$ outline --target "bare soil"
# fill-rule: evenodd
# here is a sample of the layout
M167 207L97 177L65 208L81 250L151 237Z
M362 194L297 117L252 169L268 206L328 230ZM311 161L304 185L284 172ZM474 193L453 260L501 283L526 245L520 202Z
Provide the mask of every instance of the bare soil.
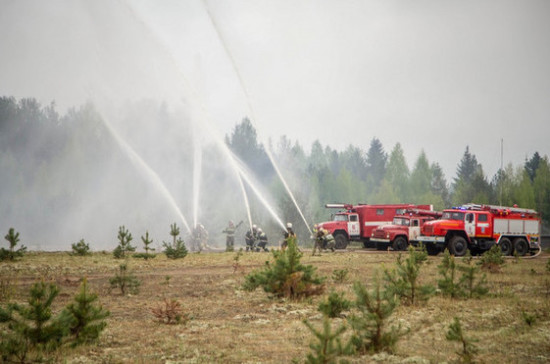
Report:
M1 304L26 301L30 285L40 280L55 281L62 290L55 302L54 310L58 311L71 301L78 289L80 279L86 275L91 289L100 295L100 304L112 313L98 343L73 349L65 348L55 354L54 360L69 363L288 363L295 359L301 362L310 351L309 345L315 338L302 322L305 318L319 327L323 319L316 306L326 295L297 302L271 298L260 289L250 293L240 289L245 275L272 259L271 253L244 253L235 267L235 253L192 253L183 259L169 260L162 254L151 260L129 258L129 269L143 282L137 295L124 295L109 288L109 280L123 261L114 259L110 253L97 253L84 257L72 256L65 252L53 253L36 253L30 252L19 262L0 262L0 275L5 288ZM499 273L487 273L490 295L482 299L454 300L436 295L427 302L413 307L399 307L394 315L393 324L399 323L411 331L398 343L396 353L347 358L352 362L417 363L457 362L460 344L446 340L445 335L454 316L459 317L467 336L477 339L479 350L476 361L488 363L550 363L550 273L545 269L550 254L544 253L534 259L510 259ZM302 262L316 267L319 274L326 277L326 294L332 290L345 293L347 299L354 300L352 285L355 280L369 285L376 270L393 267L398 253L353 250L312 256L305 250ZM162 305L165 298L178 300L189 320L183 324L169 325L159 323L151 312L152 308ZM442 259L431 256L421 272L421 282L437 285L437 266ZM347 281L338 284L331 279L333 271L346 268L349 272ZM537 315L535 322L529 327L521 312ZM345 318L335 319L335 325L346 322Z

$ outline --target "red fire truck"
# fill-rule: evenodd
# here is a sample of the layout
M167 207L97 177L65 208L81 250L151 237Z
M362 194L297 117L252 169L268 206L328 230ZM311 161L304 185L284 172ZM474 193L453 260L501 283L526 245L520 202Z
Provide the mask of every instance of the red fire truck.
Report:
M406 250L409 244L417 241L417 237L420 236L422 226L427 222L441 217L442 213L437 211L414 209L407 209L404 214L396 215L393 220L392 224L379 226L372 231L370 241L375 243L377 248L391 246L394 251Z
M540 242L541 220L539 215L535 210L521 208L487 205L467 204L453 209L444 210L441 219L428 222L421 227L422 235L416 239L422 242L430 254L436 254L447 248L452 255L459 256L464 256L469 248L473 253L487 251L495 244L499 245L506 256L515 253L521 256L540 248Z
M319 228L327 229L335 238L335 244L337 249L345 249L350 241L362 241L365 247L375 247L370 241L372 230L378 226L392 223L394 216L403 212L408 209L412 209L433 210L432 205L394 204L386 204L376 205L360 204L356 205L346 204L326 204L325 207L331 208L345 209L332 215L332 221L324 222L317 224Z

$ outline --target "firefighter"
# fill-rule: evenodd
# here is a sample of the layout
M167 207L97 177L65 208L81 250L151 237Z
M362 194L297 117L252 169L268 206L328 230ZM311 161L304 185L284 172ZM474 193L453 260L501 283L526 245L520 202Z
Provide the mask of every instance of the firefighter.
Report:
M293 230L292 225L292 223L288 222L286 226L288 227L284 233L284 240L281 245L281 249L284 251L288 245L289 241L292 239L296 239L297 237Z
M192 233L192 250L195 251L201 252L202 250L207 248L208 233L207 231L202 224L198 223L197 223Z
M235 251L234 250L235 233L236 229L243 223L242 219L237 225L236 227L233 222L233 221L230 220L226 229L221 232L226 234L226 251L229 252Z
M267 252L269 251L266 246L267 246L268 240L267 236L265 232L263 232L261 228L258 228L257 231L258 234L257 235L258 242L256 250L258 252L261 250L259 249L263 249L263 251Z
M312 256L314 256L316 252L317 251L318 251L320 256L320 254L322 249L323 249L325 241L324 236L325 236L324 231L322 228L318 228L318 224L314 225L313 233L314 233L312 237L314 240L314 245L312 253Z
M246 251L254 251L258 233L257 230L257 225L253 224L251 229L248 230L245 235Z
M322 229L323 231L323 238L324 240L323 249L329 249L333 252L335 252L335 240L332 234L330 234L328 230L324 229Z

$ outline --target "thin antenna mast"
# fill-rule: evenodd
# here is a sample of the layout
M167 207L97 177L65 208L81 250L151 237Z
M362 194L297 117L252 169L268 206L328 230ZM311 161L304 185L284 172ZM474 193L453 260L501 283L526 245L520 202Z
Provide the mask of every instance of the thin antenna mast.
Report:
M501 157L500 176L500 196L499 201L500 205L502 206L502 202L503 184L503 138L501 138Z

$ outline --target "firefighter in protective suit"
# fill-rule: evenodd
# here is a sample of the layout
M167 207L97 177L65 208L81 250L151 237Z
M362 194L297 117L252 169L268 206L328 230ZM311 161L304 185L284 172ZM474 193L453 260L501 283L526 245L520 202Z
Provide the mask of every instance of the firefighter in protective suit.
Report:
M263 249L263 251L267 252L269 251L266 246L267 246L268 240L267 236L265 232L263 232L261 228L258 228L257 230L258 234L257 236L258 242L256 250L258 252L261 250L259 249Z
M245 237L246 251L254 251L258 234L257 226L254 224L253 226L252 224L252 229L250 229L246 232Z
M281 249L284 251L287 247L290 240L292 239L296 240L298 238L297 237L292 227L292 223L288 222L290 223L287 223L287 228L284 234L284 240L281 245Z
M236 227L233 222L234 221L229 221L228 226L228 227L221 232L226 234L226 251L230 252L234 251L235 232L238 227L243 223L242 219L237 225Z

